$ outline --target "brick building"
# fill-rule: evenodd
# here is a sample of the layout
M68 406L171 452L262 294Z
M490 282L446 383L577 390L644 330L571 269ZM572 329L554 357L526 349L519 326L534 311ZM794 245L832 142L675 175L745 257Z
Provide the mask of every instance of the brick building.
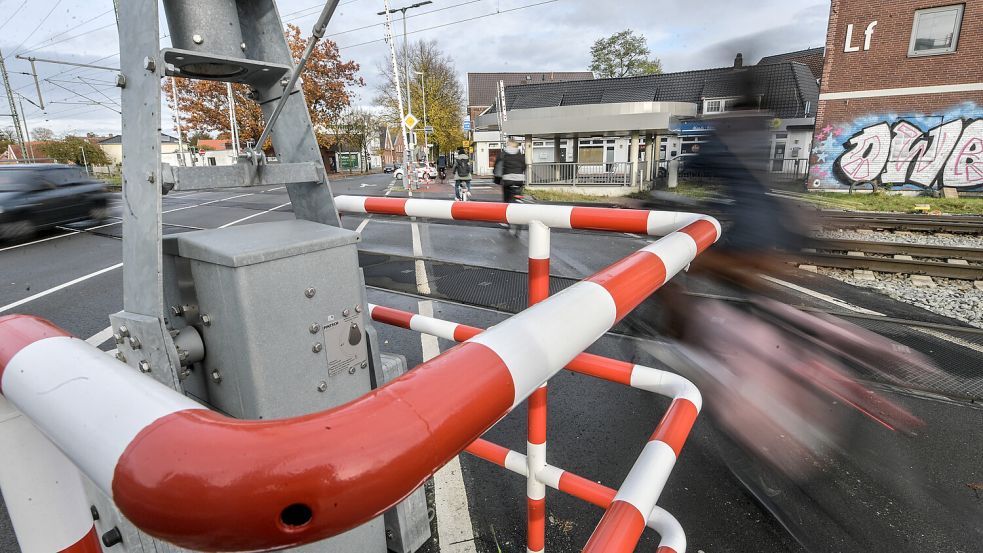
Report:
M869 182L900 188L952 187L964 190L983 190L983 0L868 0L864 2L832 0L816 124L810 183L815 188L837 188Z

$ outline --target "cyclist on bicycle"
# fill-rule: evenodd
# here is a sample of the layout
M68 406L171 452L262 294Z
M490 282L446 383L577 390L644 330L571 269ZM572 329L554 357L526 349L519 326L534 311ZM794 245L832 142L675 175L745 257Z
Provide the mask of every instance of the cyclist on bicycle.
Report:
M470 198L471 190L471 183L473 170L471 162L464 148L459 148L455 157L454 166L455 192L455 200L466 201Z

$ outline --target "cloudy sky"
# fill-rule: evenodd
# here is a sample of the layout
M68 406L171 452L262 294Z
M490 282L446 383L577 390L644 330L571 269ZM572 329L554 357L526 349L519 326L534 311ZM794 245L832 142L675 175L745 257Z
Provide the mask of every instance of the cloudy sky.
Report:
M646 37L653 55L661 59L666 72L730 65L739 50L749 64L757 61L761 56L824 45L829 7L829 0L627 0L623 1L565 0L434 0L432 4L409 12L407 23L411 38L433 39L453 58L463 84L467 72L588 70L592 41L628 28ZM118 91L112 85L113 72L37 63L47 110L43 111L26 102L38 100L28 62L13 57L17 54L117 67L119 47L111 0L0 0L0 44L16 95L23 95L29 127L50 127L56 134L94 132L101 134L119 132L118 97ZM339 44L343 57L360 62L367 86L357 92L358 103L369 104L380 79L376 69L388 56L381 20L382 0L343 0L328 28L328 35ZM280 12L286 22L298 24L307 36L322 5L312 0L278 0ZM0 113L8 113L6 95L0 99ZM394 8L416 0L392 0ZM164 130L173 126L165 110ZM167 34L162 9L161 35ZM0 126L10 125L8 118Z

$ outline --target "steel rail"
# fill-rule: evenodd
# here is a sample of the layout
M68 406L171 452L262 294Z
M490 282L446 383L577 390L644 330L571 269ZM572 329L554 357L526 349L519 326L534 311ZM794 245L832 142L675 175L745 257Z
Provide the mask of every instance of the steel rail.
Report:
M977 248L946 246L879 241L847 240L822 238L810 243L810 247L821 250L852 251L892 255L910 255L916 257L954 259L960 259L972 262L983 262L983 248Z
M785 256L799 263L807 263L819 266L846 269L864 269L879 272L912 274L964 280L983 280L983 265L964 265L942 262L898 259L891 258L825 253L818 252L814 253L795 252L785 254Z
M945 232L975 234L983 233L983 218L959 218L920 216L901 214L873 215L865 213L847 215L839 213L835 215L825 214L820 215L819 220L826 228L856 228L910 230L929 232Z
M239 421L214 412L134 370L42 319L18 314L0 318L0 393L19 409L105 493L128 519L147 533L188 549L214 551L258 551L296 546L333 536L359 525L395 505L504 416L719 238L719 225L711 218L697 218L679 229L420 366L400 378L349 403L327 411L276 421Z

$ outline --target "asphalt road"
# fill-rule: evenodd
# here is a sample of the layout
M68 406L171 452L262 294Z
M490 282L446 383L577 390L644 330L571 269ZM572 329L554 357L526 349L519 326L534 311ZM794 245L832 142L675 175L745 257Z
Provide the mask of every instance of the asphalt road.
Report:
M947 519L983 520L983 505L973 484L983 483L983 471L979 462L981 410L957 400L892 386L884 391L928 423L925 431L910 439L872 430L860 436L865 448L900 453L889 457L904 460L907 475L916 469L922 480L898 482L870 463L844 468L809 493L809 513L822 512L818 519L793 512L799 521L815 520L814 536L831 536L822 551L857 551L836 537L846 531L868 551L980 551L980 542ZM0 245L0 314L19 312L46 317L84 339L107 327L109 314L122 309L122 272L113 266L121 262L120 224L95 229L53 230L24 243ZM736 454L705 415L698 421L659 503L683 523L692 552L779 552L804 550L734 475ZM629 469L669 402L628 388L565 372L550 381L549 462L616 488ZM513 238L495 225L475 226L418 222L421 252L414 251L410 221L381 217L344 216L345 228L361 228L363 249L388 254L518 270L526 269L526 236ZM525 551L525 485L522 479L474 457L460 456L475 552ZM165 232L183 232L189 227L211 228L292 218L285 189L255 189L171 194L164 198ZM552 239L552 273L579 279L642 246L646 241L638 236L555 232ZM585 543L601 514L600 510L554 491L547 494L547 550L576 551ZM589 351L658 367L644 341L608 334ZM488 327L507 315L441 300L429 303L436 317ZM392 179L384 174L332 180L334 193L401 196L407 193L389 188ZM422 361L421 339L415 333L378 325L384 350L405 355L411 367ZM525 411L522 406L489 431L486 438L522 452L525 440ZM413 311L419 310L422 298L370 288L368 301ZM0 503L0 552L19 552ZM413 193L414 197L451 198L451 185L435 183ZM497 199L498 189L487 182L475 181L475 199ZM776 296L817 306L824 302L793 291L776 289ZM776 482L757 487L775 491L773 503L798 496ZM654 551L659 536L647 530L638 551ZM884 302L852 291L851 303ZM443 544L443 551L467 551L468 544ZM906 307L892 315L923 316ZM440 341L441 350L452 344Z

